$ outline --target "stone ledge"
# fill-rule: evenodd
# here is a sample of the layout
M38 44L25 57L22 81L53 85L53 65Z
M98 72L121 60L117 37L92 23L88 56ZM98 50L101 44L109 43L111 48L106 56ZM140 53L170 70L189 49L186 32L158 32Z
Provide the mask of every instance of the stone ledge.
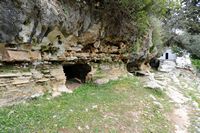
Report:
M29 53L26 51L18 51L7 49L5 49L2 56L2 60L5 61L10 62L19 61L23 61L30 62L31 61L30 58Z
M32 73L30 72L24 72L20 74L23 76L32 76Z
M21 76L21 74L19 73L7 73L3 74L0 74L0 78L4 78L17 77Z
M30 80L28 79L16 79L11 83L14 85L22 84L26 84L30 83Z
M50 80L46 78L42 78L42 79L36 81L36 83L40 83L49 81Z
M0 87L4 87L8 85L7 84L0 84Z

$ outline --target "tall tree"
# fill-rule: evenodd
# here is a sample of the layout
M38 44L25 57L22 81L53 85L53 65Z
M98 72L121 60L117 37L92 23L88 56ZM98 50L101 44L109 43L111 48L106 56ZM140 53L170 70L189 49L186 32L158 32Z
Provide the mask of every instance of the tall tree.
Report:
M169 31L170 34L168 34L169 36L167 42L169 44L175 44L187 50L193 55L196 57L200 58L200 43L199 45L200 39L200 0L182 0L181 2L181 6L180 8L173 11L172 12L172 16L168 19L167 23Z
M200 32L200 0L183 0L182 3L182 8L181 12L182 16L183 16L181 21L183 21L183 27L184 25L186 29L189 33L194 34L199 34Z

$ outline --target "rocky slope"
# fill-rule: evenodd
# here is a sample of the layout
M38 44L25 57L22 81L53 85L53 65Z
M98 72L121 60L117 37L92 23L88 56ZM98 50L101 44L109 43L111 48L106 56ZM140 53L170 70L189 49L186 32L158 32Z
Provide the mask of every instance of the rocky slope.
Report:
M172 112L168 114L168 118L174 125L175 131L173 132L178 133L179 133L200 132L200 126L199 128L200 119L200 115L199 117L200 111L199 104L200 94L199 96L200 89L200 85L199 83L200 79L197 75L190 71L182 69L174 69L169 72L159 72L151 73L150 76L145 78L145 86L148 86L150 82L152 86L155 89L160 89L168 95L174 105ZM152 85L153 82L154 85Z

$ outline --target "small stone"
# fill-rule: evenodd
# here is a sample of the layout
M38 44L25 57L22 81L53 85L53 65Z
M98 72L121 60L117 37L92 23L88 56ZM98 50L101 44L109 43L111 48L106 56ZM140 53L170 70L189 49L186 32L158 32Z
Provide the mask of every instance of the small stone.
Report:
M157 101L152 102L161 109L163 109L163 107L161 103Z
M99 107L97 105L93 105L92 108L93 109L97 109Z
M34 99L43 95L45 93L35 93L37 94L34 94L30 97L33 99Z
M151 94L150 97L155 101L158 99L154 98L156 97Z
M149 83L148 81L146 85L144 85L145 88L156 89L163 91L162 85L161 87L156 81L149 81Z
M110 80L114 80L114 81L119 79L119 77L115 76L114 76L110 78Z
M96 48L99 48L100 46L100 41L96 41L94 44L95 49Z
M149 76L149 73L144 71L136 71L133 73L137 76Z
M105 84L109 82L109 79L104 78L102 79L98 79L94 82L99 85Z
M48 100L51 100L51 98L49 97L45 98Z
M58 90L56 91L68 93L72 93L72 90L70 90L64 85L60 85L59 87L58 85Z
M86 125L85 128L89 130L90 129L88 125Z
M75 46L77 47L71 47L67 50L74 51L78 52L82 50L82 49L83 48L79 47Z
M79 125L78 128L78 130L82 131L82 129Z
M53 92L52 95L52 97L56 97L61 96L61 92Z
M131 73L128 73L128 76L135 76Z
M73 56L69 57L66 57L66 61L73 61L79 59L77 57Z

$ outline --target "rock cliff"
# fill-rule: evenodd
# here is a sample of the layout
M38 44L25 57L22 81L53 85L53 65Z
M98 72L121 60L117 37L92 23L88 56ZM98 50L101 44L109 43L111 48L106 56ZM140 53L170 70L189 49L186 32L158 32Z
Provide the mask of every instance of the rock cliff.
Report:
M106 3L98 2L77 1L67 0L63 1L53 0L36 0L30 1L18 0L14 1L2 0L0 8L0 42L4 44L6 48L18 49L16 51L37 51L41 53L42 58L38 57L38 60L46 60L67 61L84 59L82 60L121 60L127 51L128 38L131 38L133 30L131 28L118 23L117 17L126 18L119 14L121 16L116 16L112 15L112 8L111 13L107 11ZM25 59L20 58L18 59L12 59L12 55L9 49L5 54L10 54L11 57L3 58L4 61L19 61L23 60L27 61L31 61L30 53L27 53ZM19 55L25 56L25 52L20 52ZM111 6L108 2L107 6ZM18 54L15 51L13 54Z
M4 0L0 0L0 48L1 72L3 76L0 80L2 81L1 88L5 92L4 98L10 96L13 101L14 98L10 94L6 96L6 94L10 88L18 88L22 84L31 83L32 87L28 86L28 88L37 88L37 83L46 83L50 84L50 88L56 91L63 90L67 91L65 85L66 79L65 75L57 78L55 74L57 71L59 75L64 75L63 66L69 64L86 64L106 62L122 62L126 64L129 62L128 69L129 71L133 71L146 68L150 59L155 55L150 52L153 46L152 43L152 29L145 35L139 50L133 55L132 52L132 45L136 40L137 36L135 32L136 28L129 17L122 11L117 8L118 7L114 1L86 0ZM20 72L17 68L27 68L28 76L23 76L24 72ZM4 69L9 66L11 68L5 78L5 73ZM13 69L17 69L16 71L18 76L13 75ZM12 83L17 79L17 84ZM2 82L8 78L8 82ZM22 77L26 77L24 81ZM41 92L45 90L43 88ZM52 74L55 70L56 72Z

